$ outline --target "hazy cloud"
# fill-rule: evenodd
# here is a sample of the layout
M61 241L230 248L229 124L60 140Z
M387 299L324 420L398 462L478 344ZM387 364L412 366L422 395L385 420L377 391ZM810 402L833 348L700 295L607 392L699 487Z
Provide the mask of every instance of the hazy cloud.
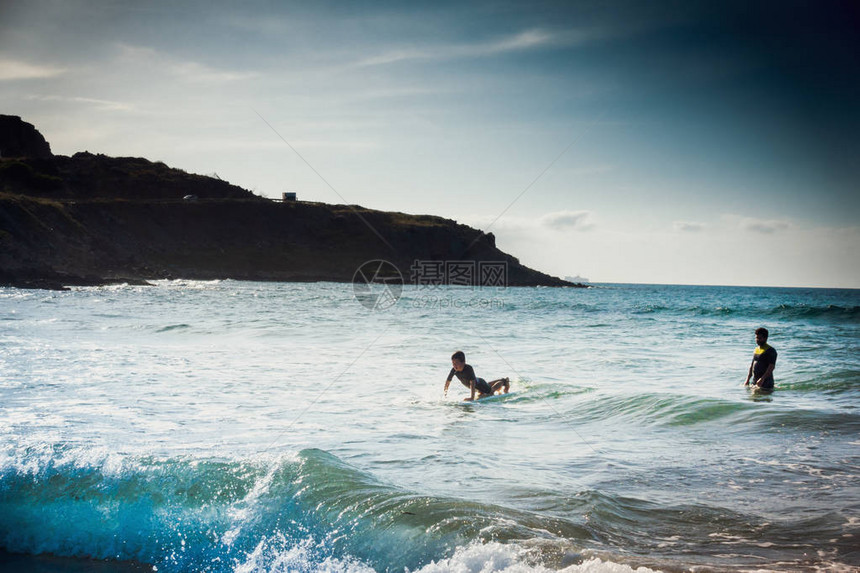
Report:
M246 80L256 77L258 74L254 72L240 72L212 67L195 61L183 60L178 60L166 54L148 47L136 46L125 44L119 44L119 57L131 65L142 67L149 67L162 70L171 75L178 76L189 82L210 83L222 83Z
M583 231L592 229L594 225L589 220L591 215L591 211L559 211L557 212L549 213L541 217L540 222L541 226L557 231L576 230Z
M32 95L26 99L37 101L46 102L64 102L91 106L102 111L132 111L135 109L134 105L127 103L109 100L83 97L76 97L53 95Z
M694 233L703 231L707 227L702 223L681 221L677 221L673 223L674 230L681 232Z
M741 221L741 226L744 230L764 234L773 234L788 229L791 225L788 221L780 220L765 220L748 218Z
M445 60L461 58L489 57L507 53L532 49L554 45L565 45L588 40L588 35L572 33L560 34L540 29L532 29L493 41L468 44L462 44L412 47L393 50L359 61L357 66L369 66L382 65L410 60Z
M521 234L530 234L534 232L535 228L535 223L533 219L507 215L500 218L496 216L481 215L465 217L461 222L475 228L481 229L487 232Z
M34 79L54 77L65 73L66 69L56 67L36 64L10 59L0 58L0 81Z

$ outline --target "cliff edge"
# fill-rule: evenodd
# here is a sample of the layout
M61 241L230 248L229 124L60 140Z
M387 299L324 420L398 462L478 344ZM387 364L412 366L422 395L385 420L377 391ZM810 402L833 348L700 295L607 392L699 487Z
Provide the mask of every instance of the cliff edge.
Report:
M0 116L0 262L0 284L43 288L167 278L350 282L363 262L384 259L398 268L407 284L416 283L416 269L443 271L452 263L473 274L441 275L442 281L453 284L481 284L480 270L486 267L504 270L504 286L574 286L562 280L528 268L495 247L494 237L446 218L377 211L357 206L272 201L214 177L195 175L141 158L118 158L84 152L68 157L51 155L49 144L34 127L13 116Z

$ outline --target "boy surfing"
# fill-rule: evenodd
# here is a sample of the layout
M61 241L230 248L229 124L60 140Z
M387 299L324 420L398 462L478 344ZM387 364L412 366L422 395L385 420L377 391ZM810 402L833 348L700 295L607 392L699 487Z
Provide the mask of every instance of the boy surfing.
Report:
M481 378L476 377L473 367L465 362L465 354L461 351L457 351L451 356L452 364L452 368L446 380L444 388L444 394L446 397L451 381L455 375L464 386L470 388L470 396L464 399L464 401L472 401L478 398L482 398L494 395L498 390L503 390L503 393L508 393L510 386L510 382L508 378L503 378L489 382Z

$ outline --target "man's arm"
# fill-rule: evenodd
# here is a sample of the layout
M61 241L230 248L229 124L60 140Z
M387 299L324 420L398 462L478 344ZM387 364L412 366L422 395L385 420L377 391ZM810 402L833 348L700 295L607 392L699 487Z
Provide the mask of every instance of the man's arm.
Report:
M753 374L753 366L755 362L755 357L754 357L750 365L748 373L745 381L744 386L748 386L751 378Z
M770 363L767 368L763 375L757 380L755 382L756 386L761 386L762 382L767 379L771 376L774 370L775 363Z

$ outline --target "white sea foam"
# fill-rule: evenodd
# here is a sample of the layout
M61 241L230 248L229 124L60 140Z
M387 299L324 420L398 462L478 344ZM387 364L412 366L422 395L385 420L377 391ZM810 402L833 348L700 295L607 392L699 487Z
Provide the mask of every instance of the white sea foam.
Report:
M530 563L526 560L527 552L517 546L492 542L485 544L476 543L456 549L451 557L438 560L413 571L413 573L661 573L657 570L644 567L634 567L597 558L589 558L578 564L570 565L560 570L550 569L542 565ZM291 572L353 573L374 573L374 569L365 563L353 558L320 557L319 552L325 548L316 544L310 538L296 544L280 536L269 539L261 540L245 560L234 568L234 573Z
M180 279L169 280L167 279L152 281L152 283L160 287L168 287L182 289L190 289L197 290L212 289L223 283L224 281L216 279L214 280L202 280Z
M269 538L263 538L247 556L245 560L235 566L234 573L368 573L375 573L373 568L357 560L349 558L320 557L319 553L322 548L309 538L298 543L294 543L279 534Z
M526 561L526 551L515 545L509 545L492 542L485 544L473 544L457 549L452 557L433 562L419 569L417 573L548 573L556 571L539 564L531 564ZM644 567L634 568L628 565L607 561L597 558L590 558L578 564L570 565L560 570L560 573L658 573L654 570Z
M273 464L262 478L258 479L254 486L244 499L230 510L230 517L235 525L222 536L222 542L229 546L231 546L241 531L256 514L254 510L261 496L267 493L272 483L273 478L279 466Z

